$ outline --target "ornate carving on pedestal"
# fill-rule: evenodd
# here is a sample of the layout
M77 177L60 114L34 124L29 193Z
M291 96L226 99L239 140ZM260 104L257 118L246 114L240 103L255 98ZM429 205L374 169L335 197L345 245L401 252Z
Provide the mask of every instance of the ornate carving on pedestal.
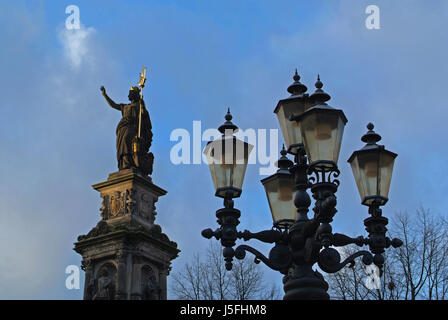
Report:
M144 219L147 219L150 223L154 223L156 213L155 210L155 206L153 202L153 198L148 194L146 193L142 193L137 195L139 198L138 214Z
M92 263L91 259L84 259L86 260L82 260L81 264L81 268L82 270L87 272L92 267Z
M112 219L118 217L126 215L137 215L137 203L139 202L137 198L137 190L130 188L132 189L125 189L124 191L120 191L116 190L108 194L103 194L103 200L101 208L100 207L101 217L105 220ZM146 210L149 217L149 210L145 208L142 202L140 210ZM150 196L146 196L147 198Z
M111 232L111 228L109 226L105 221L101 220L102 221L98 222L97 226L92 229L87 235L82 235L78 236L78 241L81 241L90 238L96 237Z
M115 266L111 263L107 263L102 266L97 273L97 277L91 284L91 294L92 300L112 300L115 298L116 280L116 270Z
M133 223L129 224L113 225L109 225L106 221L101 221L86 235L82 235L78 236L78 241L83 241L87 240L112 233L122 232L131 232L133 233L140 232L146 236L164 243L174 248L177 248L177 243L169 240L168 236L162 232L161 226L154 224L152 228L148 230L144 227L140 225Z
M153 184L151 178L142 175L140 171L136 169L125 169L109 175L109 180L92 186L99 191L103 200L100 210L102 219L106 221L115 223L123 220L136 220L147 227L151 227L154 223L156 214L155 205L159 197L164 195L167 192Z
M160 286L156 276L153 270L150 266L146 265L142 267L141 274L141 292L143 300L161 300L161 296L162 290Z

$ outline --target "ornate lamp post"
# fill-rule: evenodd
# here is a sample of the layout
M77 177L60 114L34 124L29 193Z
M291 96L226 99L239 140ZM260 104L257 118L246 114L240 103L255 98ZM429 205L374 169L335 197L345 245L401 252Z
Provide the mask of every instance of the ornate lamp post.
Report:
M223 253L226 263L227 270L231 270L232 266L232 260L235 255L233 247L237 238L237 232L236 227L239 223L240 211L234 208L233 198L237 198L241 195L244 176L248 161L248 158L253 146L236 138L233 134L238 131L238 127L231 122L232 118L229 109L225 117L226 122L217 129L223 134L219 139L209 142L205 148L204 153L207 157L209 166L216 192L214 196L224 198L224 208L218 210L216 214L220 228L214 233L210 230L202 233L212 232L216 239L221 239L221 243L224 248Z
M324 272L335 273L360 256L365 265L373 263L379 268L381 276L384 262L383 252L388 246L399 247L403 243L398 239L389 239L386 235L388 219L382 216L381 206L386 203L392 175L394 160L397 155L376 144L382 138L373 131L373 124L368 124L368 132L361 138L367 145L354 152L348 161L351 165L363 204L369 207L370 218L363 220L369 237L360 236L356 238L333 232L331 223L336 212L336 194L339 184L338 176L340 172L337 165L344 127L347 121L343 112L328 105L331 96L322 90L323 85L318 76L315 92L310 95L306 94L307 87L301 83L297 70L287 91L292 95L280 101L275 109L288 149L283 148L277 164L278 172L262 180L265 189L273 219L273 228L256 233L236 231L241 212L234 208L233 198L240 197L248 157L251 147L232 136L237 128L232 122L230 112L226 116L226 123L218 129L224 134L222 138L208 144L204 152L207 154L217 195L224 198L224 208L216 212L220 227L214 231L210 229L203 230L202 235L207 238L214 237L221 241L227 270L231 270L233 257L243 259L247 252L254 254L256 263L261 261L269 267L282 273L285 293L284 299L329 299L328 285L321 274L312 268L316 263ZM222 180L214 162L222 158L233 159L235 167L239 158L241 169L233 171L234 179ZM249 245L241 245L233 249L238 238L246 240L254 239L274 245L267 257ZM350 245L366 246L370 249L356 252L343 261L335 247ZM312 218L307 217L311 200L308 191L309 188L315 201ZM238 143L244 152L234 155ZM227 148L222 147L224 141L232 141ZM294 156L294 163L286 157L288 153ZM231 166L229 162L219 162L221 166ZM216 150L221 150L220 156L215 156Z

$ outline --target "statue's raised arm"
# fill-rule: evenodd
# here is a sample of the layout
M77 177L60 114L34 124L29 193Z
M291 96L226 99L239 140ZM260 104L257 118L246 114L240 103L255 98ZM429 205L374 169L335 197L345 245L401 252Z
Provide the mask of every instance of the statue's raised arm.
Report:
M121 105L114 102L106 93L106 88L105 90L104 86L100 86L102 87L100 89L104 97L110 106L115 109L121 111Z

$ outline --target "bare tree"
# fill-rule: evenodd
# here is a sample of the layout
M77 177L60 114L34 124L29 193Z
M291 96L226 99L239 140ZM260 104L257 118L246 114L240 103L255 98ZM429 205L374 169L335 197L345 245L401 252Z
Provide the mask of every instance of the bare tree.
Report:
M221 252L221 247L215 243L211 243L207 250L205 260L201 259L200 255L195 255L192 261L186 264L182 271L174 272L172 276L172 284L171 289L176 297L183 300L240 300L255 299L272 300L281 298L278 288L275 284L268 285L264 283L263 274L258 265L248 258L234 261L234 265L232 271L226 271L225 264Z
M325 276L330 285L330 293L334 299L347 299L364 300L368 299L387 300L414 300L418 299L443 300L448 298L448 224L446 218L434 215L428 210L419 208L413 216L405 212L399 212L393 217L390 227L393 236L402 239L404 245L397 250L387 250L385 254L385 263L383 276L380 280L367 274L365 266L358 262L351 270L346 268L335 274ZM357 250L353 245L341 250L343 255L347 256ZM376 283L370 283L371 279L376 279Z
M433 215L430 211L420 208L417 211L415 216L411 216L405 212L397 214L393 220L394 233L403 240L404 244L400 249L395 252L394 257L400 267L399 269L403 275L402 284L405 290L402 298L407 300L426 299L446 299L447 295L448 257L448 249L447 245L448 237L448 224L445 218Z
M260 285L262 281L262 273L258 270L258 266L251 261L244 260L235 261L231 274L231 279L232 287L234 290L233 294L234 294L236 300L247 300L260 295L260 293L264 291L264 287Z
M202 277L203 273L202 264L199 255L196 254L193 258L192 262L186 264L182 273L176 273L171 276L174 282L175 293L178 299L185 300L200 300L204 299L204 292L206 292L203 287L203 282Z

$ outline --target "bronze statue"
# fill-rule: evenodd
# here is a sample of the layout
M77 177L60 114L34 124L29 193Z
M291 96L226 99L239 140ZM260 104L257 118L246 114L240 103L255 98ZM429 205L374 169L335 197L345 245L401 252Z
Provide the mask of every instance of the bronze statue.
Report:
M140 75L139 87L135 86L131 87L128 97L131 103L127 104L117 104L107 95L104 86L101 86L101 92L110 106L115 109L121 111L122 117L116 129L116 143L118 166L119 170L134 168L138 169L146 175L152 174L153 163L154 155L149 151L152 141L152 127L148 111L146 109L142 94L141 94L146 78L146 67Z

